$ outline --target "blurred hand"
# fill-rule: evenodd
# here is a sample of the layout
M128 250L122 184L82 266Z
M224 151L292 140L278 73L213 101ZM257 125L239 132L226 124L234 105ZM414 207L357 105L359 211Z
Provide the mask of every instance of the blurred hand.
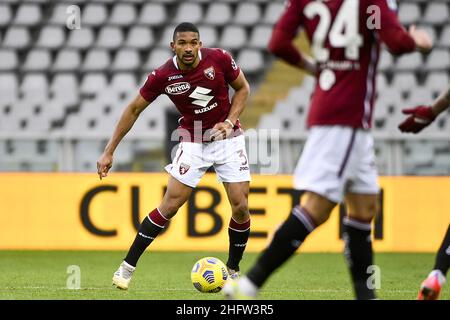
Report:
M423 53L427 53L431 52L433 46L433 42L430 36L424 31L420 29L417 29L415 25L411 25L409 29L409 33L410 35L414 40L418 49Z
M403 114L411 115L399 125L400 132L406 132L417 133L419 132L433 122L436 117L432 110L432 108L428 106L418 106L414 108L402 110Z
M211 133L210 137L211 141L220 140L221 140L225 139L231 135L233 127L232 127L230 123L226 122L219 122L211 129Z
M108 173L108 172L112 166L113 160L113 155L109 153L105 153L105 151L101 156L97 162L97 172L99 176L100 180L104 177L106 177Z

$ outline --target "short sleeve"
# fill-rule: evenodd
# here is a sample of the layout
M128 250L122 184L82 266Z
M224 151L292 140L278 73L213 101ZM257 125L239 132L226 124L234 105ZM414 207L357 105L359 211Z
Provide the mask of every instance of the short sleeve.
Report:
M145 83L141 88L140 90L140 94L147 102L151 102L157 98L162 92L161 91L161 80L160 82L157 75L157 71L153 71L147 78L146 82Z
M230 83L234 81L238 77L240 72L240 68L236 63L232 56L225 50L221 50L222 61L222 65L224 69L225 79L228 83Z
M300 26L302 25L303 21L303 17L301 5L299 0L286 0L286 6L275 27L278 30L282 30L284 34L288 35L290 38L294 38L296 35Z

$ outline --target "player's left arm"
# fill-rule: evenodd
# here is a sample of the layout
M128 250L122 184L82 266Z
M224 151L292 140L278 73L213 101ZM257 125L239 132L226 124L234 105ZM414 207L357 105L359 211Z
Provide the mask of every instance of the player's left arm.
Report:
M446 110L450 107L450 85L434 102L431 106L418 106L414 108L408 109L404 109L403 113L410 116L399 125L400 131L404 132L408 132L417 133L432 123L436 118L439 114Z
M250 86L242 70L240 70L238 77L230 83L231 86L235 91L231 101L231 107L227 118L224 122L220 122L216 124L213 128L211 136L211 140L216 140L223 139L229 136L240 115L243 111L245 107L248 97L250 93Z

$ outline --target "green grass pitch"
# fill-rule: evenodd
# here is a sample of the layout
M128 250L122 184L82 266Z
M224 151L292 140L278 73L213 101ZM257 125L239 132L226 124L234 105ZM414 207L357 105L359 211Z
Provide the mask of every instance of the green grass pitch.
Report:
M136 272L128 291L121 291L111 286L111 278L126 253L115 251L0 251L0 299L107 299L192 300L223 299L221 294L205 294L197 292L190 281L190 270L197 259L207 256L214 256L226 261L227 253L209 252L146 252L140 261ZM267 300L301 299L314 300L342 300L353 299L349 275L342 254L322 253L318 254L304 253L295 255L269 279L260 295L260 299ZM377 253L374 260L381 270L381 287L378 291L379 298L389 300L406 300L415 299L421 282L433 266L435 254ZM81 285L79 290L67 289L66 283L70 275L67 271L70 265L79 266L81 273ZM257 253L246 253L240 268L245 272L257 258ZM441 294L441 299L450 300L450 289L447 285Z

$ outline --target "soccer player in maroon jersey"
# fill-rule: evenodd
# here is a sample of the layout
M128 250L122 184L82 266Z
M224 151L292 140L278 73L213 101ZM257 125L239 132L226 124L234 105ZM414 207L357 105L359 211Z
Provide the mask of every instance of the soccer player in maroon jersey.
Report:
M250 232L250 218L248 208L248 197L250 176L244 136L238 118L243 110L250 91L249 85L243 73L228 52L221 49L203 48L197 27L190 23L182 23L175 28L171 45L175 56L149 75L139 94L124 111L104 152L97 162L98 173L101 179L106 177L112 165L114 151L122 139L131 128L141 112L160 94L167 94L182 115L179 130L181 142L171 165L166 167L170 175L167 190L160 205L152 211L142 222L135 239L126 257L113 277L113 284L122 289L127 289L138 260L145 250L188 198L208 168L213 166L228 195L232 210L232 215L229 225L229 257L227 263L228 270L232 278L238 276L239 266ZM231 103L229 97L229 85L235 90Z
M349 214L344 220L345 253L351 274L356 299L375 299L375 291L368 283L369 278L368 267L373 264L371 239L371 222L377 211L377 196L379 192L373 147L373 139L370 132L375 94L375 78L381 42L385 44L392 53L399 54L420 50L424 52L431 50L431 39L423 32L412 27L408 33L400 24L396 15L395 0L332 0L328 1L310 0L289 0L285 11L274 28L268 50L283 60L314 75L317 80L308 117L309 136L294 174L294 187L304 191L300 205L293 208L291 214L275 233L272 241L247 274L238 281L233 281L224 287L224 294L230 298L254 296L273 272L292 256L307 236L328 219L332 209L339 203L345 200ZM315 60L305 56L294 47L293 40L300 26L304 29L310 41Z
M438 300L442 286L446 283L446 275L450 267L450 226L449 226L436 256L435 264L433 269L428 276L422 283L419 290L418 300ZM401 132L412 133L416 134L429 125L435 120L437 116L446 110L450 107L450 85L434 102L431 106L419 106L409 109L404 109L403 113L409 116L398 126Z

